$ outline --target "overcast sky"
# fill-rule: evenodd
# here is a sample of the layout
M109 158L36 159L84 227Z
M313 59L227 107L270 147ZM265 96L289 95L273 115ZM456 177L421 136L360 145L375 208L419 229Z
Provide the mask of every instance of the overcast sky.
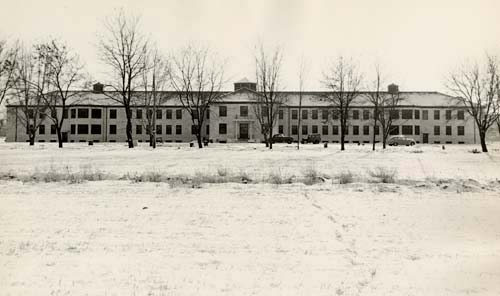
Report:
M399 84L401 90L444 91L443 81L447 72L466 58L481 57L486 50L500 54L500 0L448 0L392 1L388 0L314 1L230 0L226 1L152 0L121 1L115 0L89 0L83 1L41 0L0 0L0 34L5 37L22 39L31 42L46 39L50 36L63 39L80 54L94 80L104 80L106 69L99 61L95 46L97 33L102 27L103 20L115 13L118 7L140 15L142 30L149 35L167 52L190 42L200 42L209 45L222 56L228 58L227 76L232 81L245 77L254 79L253 49L258 40L263 40L267 47L283 46L285 54L283 80L287 89L298 89L298 62L302 53L308 61L309 73L306 88L312 90L320 88L321 73L325 66L339 54L351 56L358 60L368 79L372 75L374 62L378 60L390 78L386 81Z

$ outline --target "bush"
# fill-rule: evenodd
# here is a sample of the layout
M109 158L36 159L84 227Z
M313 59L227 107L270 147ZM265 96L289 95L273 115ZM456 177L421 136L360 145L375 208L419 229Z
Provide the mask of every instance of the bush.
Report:
M304 173L304 184L309 185L311 185L322 182L324 180L320 174L316 169L317 168L310 166Z
M381 167L377 167L374 171L370 170L369 173L370 176L378 179L380 182L385 183L394 183L395 181L395 177L397 173L396 169L392 168L393 169Z
M285 184L289 184L293 183L293 176L284 176L281 170L281 169L278 170L270 173L268 178L267 179L267 180L269 183L278 185Z
M339 179L339 184L347 184L352 183L354 179L354 175L349 171L343 171L345 172L341 172L338 177Z

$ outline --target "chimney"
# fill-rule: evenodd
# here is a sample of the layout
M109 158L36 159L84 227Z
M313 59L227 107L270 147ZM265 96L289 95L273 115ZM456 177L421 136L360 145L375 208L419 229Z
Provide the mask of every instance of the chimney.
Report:
M104 85L98 82L93 85L93 92L96 93L103 93L103 91Z
M398 85L397 85L393 83L388 86L388 93L391 94L395 94L399 93L399 89Z

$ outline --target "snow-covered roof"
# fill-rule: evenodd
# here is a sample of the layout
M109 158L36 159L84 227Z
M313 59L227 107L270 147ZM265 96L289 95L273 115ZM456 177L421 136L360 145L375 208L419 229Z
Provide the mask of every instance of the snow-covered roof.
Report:
M438 92L399 92L404 99L400 105L405 106L435 107L448 106L459 106L454 97ZM121 106L119 99L119 94L110 92L102 93L98 93L90 91L75 92L67 104L71 105L117 106ZM236 91L225 91L221 92L222 98L219 103L250 103L254 102L258 92L242 88ZM307 107L325 107L332 104L324 97L327 92L309 92L307 91L302 93L302 106ZM180 102L175 98L176 92L161 92L159 96L159 105L164 106L181 106ZM286 105L291 106L299 106L299 92L293 91L285 91L280 94L287 96ZM367 107L372 105L367 99L368 92L362 92L355 100L354 106ZM134 92L132 105L139 106L144 105L143 92ZM11 101L8 105L13 106L19 105Z

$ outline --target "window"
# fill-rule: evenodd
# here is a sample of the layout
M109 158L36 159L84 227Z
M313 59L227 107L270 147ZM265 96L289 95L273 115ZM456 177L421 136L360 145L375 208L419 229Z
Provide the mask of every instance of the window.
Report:
M324 120L328 120L328 109L323 109L322 112L322 119Z
M176 109L176 119L182 119L182 109Z
M51 109L51 117L53 118L57 118L57 110Z
M328 135L329 130L328 125L323 125L322 128L322 135Z
M292 125L292 131L291 129L292 135L297 135L298 133L298 126L296 125Z
M206 119L210 119L210 110L211 109L207 108L206 113Z
M457 110L457 119L460 120L464 120L464 112L463 110L459 110L458 112Z
M446 135L450 136L451 134L452 136L452 127L450 126L446 126Z
M346 136L347 135L349 134L349 126L345 126L344 132ZM341 128L342 130L342 125Z
M77 130L78 134L88 134L88 125L84 124L78 124L77 126Z
M312 111L312 117L313 121L315 118L317 121L318 117L318 111L319 110L315 109L313 110Z
M399 135L399 126L391 126L389 130L389 134L392 135Z
M412 119L413 119L413 110L409 109L405 109L403 110L402 111L402 119L407 119L405 120Z
M332 118L333 120L337 120L339 119L339 115L340 111L338 109L334 109L332 112Z
M210 133L210 128L208 124L206 126L206 135L209 135Z
M440 135L440 126L434 126L434 135Z
M53 124L51 126L51 134L54 135L56 134L56 126L57 125Z
M66 119L68 118L68 109L64 109L63 112L63 118Z
M101 134L101 125L99 124L92 124L91 127L91 134L95 135L96 134Z
M150 127L151 126L147 125L145 127L146 131L146 135L150 135L151 134Z
M156 125L155 131L157 135L162 135L163 131L162 133L162 125Z
M434 120L439 120L440 118L440 110L434 110Z
M353 110L352 113L352 118L356 120L359 119L359 110Z
M152 119L153 114L153 110L152 109L148 109L150 110L147 110L147 118L148 120Z
M116 125L110 125L109 129L109 133L112 134L116 134Z
M76 118L76 109L71 109L70 114L71 112L71 118Z
M399 119L399 110L390 110L390 115L389 113L390 119L396 120L397 119Z
M243 117L248 117L248 106L240 106L240 116Z
M353 126L353 135L359 135L359 126Z
M413 133L413 126L409 125L403 125L402 128L402 134L405 135L412 135Z
M452 115L452 111L450 110L446 110L445 115L446 120L451 120Z
M198 125L192 125L191 128L191 134L196 135L198 132Z
M420 119L420 110L414 110L414 119Z
M78 112L78 118L89 118L89 109L80 109L79 107Z
M363 135L369 135L369 126L365 126L367 125L363 126Z
M370 116L370 111L368 110L363 110L363 120L369 120Z
M142 109L137 109L136 112L136 118L138 119L142 119Z
M166 125L166 133L167 135L171 135L172 133L172 126L170 125Z
M142 133L142 125L136 125L136 133L137 135L141 135Z
M374 127L374 133L375 135L379 135L380 131L379 126L377 125L375 126Z
M292 110L292 119L297 120L298 118L298 110Z
M307 120L308 118L308 110L302 110L302 119Z
M176 125L176 133L177 135L181 135L182 133L182 125Z
M318 132L318 126L317 125L313 125L312 128L312 132L313 134L317 134Z
M332 127L332 134L334 135L338 135L339 133L339 127L335 125L333 126Z
M160 109L161 110L156 110L156 119L161 120L162 118L162 110Z
M98 119L102 118L102 113L101 109L92 109L91 112L91 118L94 119Z
M282 134L284 133L284 129L283 125L279 125L278 130L279 133Z
M428 110L423 110L422 113L422 119L424 120L428 120Z
M172 119L172 109L167 109L166 112L166 119Z
M45 133L45 125L40 125L39 128L39 135L44 135Z
M117 117L117 110L115 109L110 109L110 119L116 119Z
M219 106L219 117L226 117L227 115L227 106Z
M416 135L420 135L420 127L421 126L417 125L415 126L414 127L414 134Z
M219 134L224 135L227 133L227 125L224 123L220 123L219 126Z
M302 128L302 133L303 135L307 135L308 133L308 126L307 125L303 125Z
M279 109L278 114L279 119L283 119L284 117L284 110L283 109Z
M75 133L76 135L76 126L75 124L71 124L70 129L70 133L74 135Z
M195 109L196 110L192 110L192 118L195 119L199 119L199 110Z
M457 135L460 136L464 136L464 126L457 126Z

